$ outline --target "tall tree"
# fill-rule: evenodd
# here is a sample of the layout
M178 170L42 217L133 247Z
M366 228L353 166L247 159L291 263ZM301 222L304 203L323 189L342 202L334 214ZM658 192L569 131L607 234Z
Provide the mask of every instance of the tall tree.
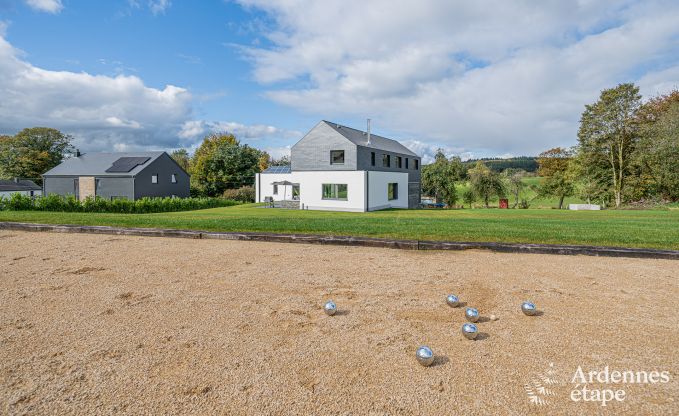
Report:
M483 161L478 161L474 167L468 171L468 174L471 188L475 195L484 201L485 207L489 208L489 199L495 196L502 198L505 196L506 190L505 185L499 173L490 170Z
M0 137L0 176L7 177L19 177L33 179L40 183L42 174L61 163L65 154L72 149L71 143L72 137L64 134L56 129L41 127L23 129L13 137L6 136Z
M518 207L520 194L525 186L523 179L527 173L524 170L516 168L508 168L503 172L507 179L509 190L514 196L515 201L512 208Z
M445 202L448 207L453 207L457 201L458 197L455 186L455 183L460 180L463 171L463 167L459 157L447 158L441 149L438 149L436 154L434 163L422 167L422 189L424 193L435 197L437 203Z
M581 117L581 124L578 132L579 146L579 152L590 170L607 170L616 207L621 205L631 158L638 138L638 124L636 120L636 113L640 106L641 100L638 87L630 83L625 83L611 89L603 90L598 101L593 104L587 105Z
M173 151L170 155L184 170L188 172L190 167L190 157L188 152L185 148L181 148Z
M639 168L640 180L642 182L649 179L645 191L650 194L674 201L679 200L679 89L667 94L656 97L650 100L639 109L640 139L637 146L636 161Z
M562 210L565 197L574 195L575 190L573 180L570 174L570 166L573 155L571 150L558 147L546 151L540 154L538 158L538 165L539 163L538 174L543 178L539 190L539 194L543 196L552 196L559 199L559 203L558 208Z
M232 134L214 134L205 138L202 144L196 151L191 162L192 184L200 193L211 196L219 196L227 189L239 188L245 185L252 185L254 181L254 174L260 172L260 159L264 153L247 145L242 145Z

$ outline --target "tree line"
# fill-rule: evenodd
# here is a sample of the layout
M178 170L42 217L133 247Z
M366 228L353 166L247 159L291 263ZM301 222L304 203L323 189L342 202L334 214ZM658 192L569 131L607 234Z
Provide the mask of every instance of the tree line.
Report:
M586 105L580 120L577 145L570 148L557 147L541 153L537 158L537 173L542 179L536 190L538 195L556 197L562 209L565 197L576 196L591 203L619 207L626 203L648 200L663 202L679 202L679 90L642 102L638 87L630 83L625 83L602 91L597 102ZM527 205L527 201L519 201L519 194L525 186L523 178L527 173L526 169L506 168L501 172L491 169L484 160L478 160L472 165L463 163L459 157L448 158L439 150L433 163L422 167L422 192L451 207L460 202L455 185L468 182L470 186L461 196L464 203L470 205L480 199L487 207L489 199L511 195L515 206Z

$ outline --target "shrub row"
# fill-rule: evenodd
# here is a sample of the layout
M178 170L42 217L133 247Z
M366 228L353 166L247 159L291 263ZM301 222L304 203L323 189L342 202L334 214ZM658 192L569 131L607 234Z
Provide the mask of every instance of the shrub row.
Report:
M255 202L255 188L252 186L244 186L237 189L229 189L225 190L223 194L223 198L233 200L239 201L245 203L251 202Z
M62 196L53 194L45 196L34 197L18 194L13 194L8 198L0 198L0 210L12 210L16 211L25 210L73 212L118 213L132 213L136 214L149 213L184 211L238 205L238 201L221 198L142 198L134 201L126 199L118 199L110 200L98 197L88 197L84 201L80 201L73 196Z

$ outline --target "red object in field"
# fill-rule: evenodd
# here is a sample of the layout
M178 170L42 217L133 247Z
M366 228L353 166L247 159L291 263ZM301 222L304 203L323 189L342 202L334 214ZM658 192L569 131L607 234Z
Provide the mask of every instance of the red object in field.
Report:
M508 199L500 199L499 202L499 208L502 209L508 209Z

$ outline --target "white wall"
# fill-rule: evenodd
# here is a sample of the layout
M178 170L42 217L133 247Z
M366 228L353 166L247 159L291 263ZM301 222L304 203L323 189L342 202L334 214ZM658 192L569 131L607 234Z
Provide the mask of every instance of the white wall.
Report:
M369 206L369 210L374 210L390 208L408 208L408 173L402 172L394 172L368 171L368 178L369 196L368 200ZM398 183L398 198L393 200L388 199L388 183Z
M273 194L273 182L287 181L300 184L300 208L317 210L357 211L361 212L365 211L365 171L304 171L285 174L258 174L257 191L258 202L263 202L266 196L271 196L275 201L283 200L285 191L287 200L292 199L292 186L278 186L278 195ZM347 200L322 200L322 184L347 184Z
M10 198L12 194L16 193L28 196L31 196L31 191L0 191L0 197L9 198ZM33 190L33 196L39 196L43 193L39 190L35 190L34 192Z
M274 201L292 200L292 186L278 185L278 194L273 194L273 182L287 181L300 184L300 208L316 210L328 210L364 212L366 208L365 194L366 176L367 175L369 190L369 210L375 210L389 208L408 208L408 174L404 172L356 171L305 171L286 174L258 174L256 184L256 192L257 202L263 202L266 197L273 197ZM322 184L346 184L348 191L347 200L322 200ZM394 200L388 200L388 183L398 183L398 198Z

